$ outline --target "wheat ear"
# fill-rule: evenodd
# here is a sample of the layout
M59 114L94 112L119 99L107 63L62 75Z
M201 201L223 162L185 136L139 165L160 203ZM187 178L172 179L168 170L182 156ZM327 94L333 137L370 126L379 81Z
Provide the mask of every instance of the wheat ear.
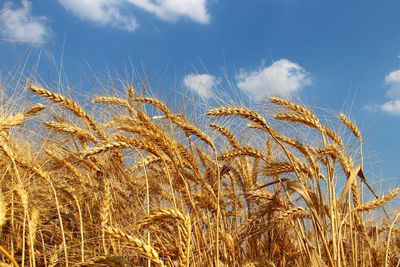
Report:
M47 122L44 122L44 125L48 127L50 129L58 133L62 133L67 134L74 136L75 136L79 139L86 141L88 140L96 144L97 142L96 138L88 131L85 130L78 126L73 125L66 122L60 122L51 121Z
M125 100L120 98L107 96L98 96L100 97L95 97L93 101L97 103L103 103L117 105L125 108L132 114L134 114L134 110L130 104Z
M273 103L281 106L298 113L304 116L309 117L315 120L318 120L317 116L310 110L309 109L305 107L287 100L282 99L277 97L273 97L268 100Z
M167 116L171 115L170 114L169 108L161 101L157 99L149 97L137 97L133 99L135 102L144 103L152 105L156 107L160 110Z
M30 84L28 88L29 91L43 97L48 99L60 105L74 113L78 117L84 120L99 136L102 140L106 140L106 137L103 131L101 130L92 117L87 114L77 103L72 100L68 98L38 86Z
M231 130L224 126L213 123L212 124L211 122L210 127L216 130L226 137L233 148L239 148L240 146L238 139L236 138Z
M269 128L265 119L258 113L249 109L240 107L223 107L219 108L213 109L207 112L207 115L220 117L223 116L240 116L256 123L263 127L268 128Z
M318 119L295 114L287 113L277 113L279 114L275 114L273 117L278 120L282 120L300 123L304 124L313 128L320 129L322 129L322 125L320 123Z
M131 245L132 245L133 249L142 256L148 259L155 264L161 267L165 266L163 262L160 258L157 252L152 246L148 245L144 242L139 239L132 236L115 227L111 227L109 226L105 228L105 233L119 240L127 242Z
M356 124L349 119L345 114L341 113L340 112L339 117L341 120L353 134L354 136L360 140L360 142L362 142L362 138L361 133L358 128Z
M265 158L261 152L255 148L253 147L241 147L230 151L229 151L218 156L218 159L226 161L240 156L249 156L251 157L265 159Z
M376 200L374 200L358 206L353 209L353 211L360 211L358 212L373 210L384 205L385 204L390 201L397 196L400 192L400 188L395 188L387 194Z

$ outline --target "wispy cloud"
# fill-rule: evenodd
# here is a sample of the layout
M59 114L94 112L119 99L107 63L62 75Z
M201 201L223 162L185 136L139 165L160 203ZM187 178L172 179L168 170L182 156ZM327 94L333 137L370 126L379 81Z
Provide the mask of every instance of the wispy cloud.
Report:
M2 38L8 41L14 42L35 43L37 44L46 42L48 40L50 33L50 28L47 24L47 18L44 16L34 16L32 13L32 3L26 0L22 0L20 7L16 7L10 2L6 2L3 7L0 11L0 33Z
M132 10L133 7L141 9L157 17L162 20L171 21L177 21L185 18L202 24L210 22L210 15L207 9L207 0L58 0L66 9L83 20L102 25L110 25L117 28L129 31L134 31L138 28L139 24Z
M304 70L299 64L290 61L286 59L281 59L266 67L263 66L256 70L249 72L245 70L240 70L238 77L238 87L249 94L249 96L257 100L260 100L266 97L273 96L280 96L289 97L298 92L304 87L312 83L309 73Z
M382 105L381 104L381 109L386 112L390 113L394 115L400 115L400 99L396 100L392 100L388 101Z
M166 20L172 21L176 21L182 18L187 18L199 23L208 23L210 20L210 15L207 10L206 5L206 0L146 0L126 0L130 3L136 6L141 8L146 11L152 13L161 19Z
M135 31L138 27L138 23L136 19L133 15L125 14L121 12L123 1L117 0L59 0L60 4L66 9L83 20L91 22L102 25L110 25L117 28L129 31Z
M387 91L386 95L389 99L390 100L380 106L381 110L394 115L399 115L400 117L400 69L399 69L389 73L385 78L385 82L389 87L388 91Z
M183 83L186 87L194 92L200 96L207 99L211 97L213 92L213 88L219 83L219 79L214 76L207 74L198 74L193 73L186 75L183 80Z

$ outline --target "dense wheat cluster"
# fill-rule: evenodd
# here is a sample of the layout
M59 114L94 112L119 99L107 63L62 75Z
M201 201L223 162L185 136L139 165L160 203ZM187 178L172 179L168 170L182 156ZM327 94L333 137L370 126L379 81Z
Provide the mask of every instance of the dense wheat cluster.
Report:
M22 111L2 110L0 121L0 167L1 171L0 214L0 266L307 266L400 266L400 234L398 210L382 208L399 193L399 188L371 197L366 197L374 194L363 171L362 136L356 125L343 113L336 118L346 131L339 132L327 126L309 108L278 98L268 99L273 113L268 116L245 107L231 106L210 109L207 113L208 125L190 120L187 115L171 111L161 100L136 94L132 86L128 87L125 98L110 96L96 97L91 105L99 106L105 116L87 112L74 100L35 84L28 84L29 98L44 104L26 105ZM309 134L312 138L294 134L293 128ZM368 215L372 210L380 215L373 222ZM240 132L231 128L242 124Z

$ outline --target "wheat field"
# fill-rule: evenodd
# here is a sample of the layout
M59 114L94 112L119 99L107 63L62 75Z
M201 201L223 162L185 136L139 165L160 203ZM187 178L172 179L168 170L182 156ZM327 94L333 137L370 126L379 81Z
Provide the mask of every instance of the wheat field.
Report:
M356 124L344 114L329 117L329 124L307 107L281 98L269 98L267 112L233 105L210 108L201 120L191 119L191 115L170 109L163 101L135 92L134 86L125 86L125 97L101 96L80 101L90 103L82 107L77 101L37 84L29 83L25 87L28 100L19 108L2 109L0 121L0 262L0 266L276 266L400 266L400 242L399 211L387 205L400 193L398 187L377 193L364 169L363 154L364 139Z

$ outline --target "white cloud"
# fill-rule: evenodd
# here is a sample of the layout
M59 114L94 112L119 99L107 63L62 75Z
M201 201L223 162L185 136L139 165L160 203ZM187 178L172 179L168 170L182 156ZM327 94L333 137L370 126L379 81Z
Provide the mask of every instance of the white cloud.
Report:
M389 113L395 115L400 115L400 69L390 72L385 78L385 82L389 87L389 88L386 94L387 96L390 100L380 106L381 110Z
M210 20L210 16L207 10L206 5L206 0L126 0L129 2L149 12L154 14L160 18L166 20L175 21L181 18L186 18L190 19L199 23L208 23Z
M381 107L382 110L391 114L396 115L400 115L400 99L396 99L398 100L391 100L383 104Z
M84 20L102 25L110 25L114 27L129 31L135 31L138 27L138 23L135 16L132 13L132 8L139 8L158 17L163 20L172 21L176 21L183 18L189 19L199 23L208 23L210 20L210 16L207 10L206 5L208 0L58 0L60 4L75 15Z
M400 98L400 68L399 70L393 71L388 74L385 78L385 83L390 86L390 87L387 93L387 96L391 98Z
M298 64L285 59L281 59L266 67L262 67L255 71L249 73L244 70L241 70L238 76L238 86L241 90L245 91L252 97L257 100L260 100L266 97L275 96L280 96L289 97L301 90L305 86L311 84L311 79L309 74Z
M10 2L6 2L4 6L0 11L0 33L3 38L14 42L37 43L42 43L47 41L49 37L50 33L50 29L47 25L47 18L43 16L34 16L31 14L32 8L32 3L26 0L22 0L22 5L14 9L14 5Z
M83 20L85 20L96 23L102 25L108 24L114 27L125 30L129 31L133 31L137 29L138 25L137 21L135 17L131 15L121 14L122 5L123 1L119 0L59 0L60 4L64 6L68 10Z
M193 73L186 75L183 80L183 84L189 89L193 91L202 97L207 98L211 97L212 93L212 89L219 83L219 80L214 76L207 74L198 74Z

